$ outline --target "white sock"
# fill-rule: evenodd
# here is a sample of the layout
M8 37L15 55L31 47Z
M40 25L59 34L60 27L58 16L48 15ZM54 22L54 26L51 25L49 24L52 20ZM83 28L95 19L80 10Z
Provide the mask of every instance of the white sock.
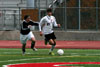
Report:
M55 47L55 45L52 45L51 49L50 50L51 53Z

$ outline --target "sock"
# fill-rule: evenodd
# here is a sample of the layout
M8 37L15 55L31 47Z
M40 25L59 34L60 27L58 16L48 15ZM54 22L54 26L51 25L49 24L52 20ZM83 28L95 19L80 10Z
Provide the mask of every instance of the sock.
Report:
M52 52L56 45L56 43L55 41L50 50L50 52Z
M55 45L52 45L51 49L50 50L51 53L55 47Z
M32 41L31 45L31 49L33 49L35 46L35 41Z
M25 51L26 44L23 44L22 48L23 54Z

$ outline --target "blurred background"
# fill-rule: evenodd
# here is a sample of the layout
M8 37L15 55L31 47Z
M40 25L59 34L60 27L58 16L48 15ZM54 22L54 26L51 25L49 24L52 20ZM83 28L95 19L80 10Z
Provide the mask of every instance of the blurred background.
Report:
M34 20L34 21L39 22L41 18L46 15L46 9L50 7L53 9L53 14L56 17L57 23L60 23L61 24L61 28L55 28L56 31L60 31L59 34L57 36L59 36L61 32L61 34L66 35L66 36L64 36L65 38L58 38L62 40L63 39L63 40L75 40L76 39L77 40L79 38L79 40L81 40L81 38L82 38L82 40L100 40L99 38L99 29L100 29L100 18L99 17L100 17L100 0L0 0L0 29L1 31L16 31L16 30L18 31L18 30L20 30L20 24L22 22L24 16L28 14L31 15L32 20ZM38 27L36 27L34 28L35 31L38 31ZM73 35L72 35L69 33L69 30ZM96 35L96 37L93 37L93 35ZM79 36L79 37L76 37L76 35ZM78 32L79 34L76 34ZM84 38L84 35L85 35L85 38ZM75 33L75 35L73 33ZM87 33L87 35L85 35ZM81 37L80 39L79 37ZM93 34L90 34L93 33ZM81 36L78 35L81 35ZM69 36L69 37L66 37ZM82 36L83 36L83 39ZM38 39L39 39L39 36ZM68 39L65 39L68 38ZM64 32L62 33L62 32ZM66 33L66 32L68 32ZM92 35L90 36L90 35ZM73 38L74 37L74 39ZM77 31L77 32L76 31ZM84 31L85 31L85 32ZM76 33L75 33L76 32ZM83 34L82 34L83 33ZM85 34L84 34L85 33ZM2 35L1 35L2 36ZM71 36L71 37L70 37ZM89 36L89 37L88 37ZM91 36L92 36L92 37ZM2 38L3 39L3 38ZM86 39L85 39L86 38Z

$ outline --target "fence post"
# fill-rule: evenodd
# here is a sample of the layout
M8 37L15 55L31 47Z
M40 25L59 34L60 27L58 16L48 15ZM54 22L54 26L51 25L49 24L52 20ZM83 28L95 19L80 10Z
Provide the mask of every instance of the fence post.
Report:
M67 31L67 1L65 0L65 31Z
M38 0L39 10L39 22L41 18L40 15L41 17L40 5L40 0Z
M81 27L81 14L80 10L81 6L81 0L79 0L79 31Z
M21 11L19 6L19 31L21 26L20 20L21 22L21 12L20 14Z
M5 15L6 11L4 9L3 17L4 15L4 28L2 29L6 30L6 26L5 19Z
M16 22L16 10L14 10L14 15L13 13L14 21L14 29L16 29L16 25L17 27Z

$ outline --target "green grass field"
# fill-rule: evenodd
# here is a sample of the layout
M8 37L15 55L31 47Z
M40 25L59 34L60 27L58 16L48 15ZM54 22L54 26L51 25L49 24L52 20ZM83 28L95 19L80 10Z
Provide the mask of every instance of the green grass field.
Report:
M63 49L65 53L64 54L63 56L59 56L57 53L57 50L59 49L56 49L54 50L55 56L52 56L48 55L49 49L39 49L37 50L39 51L35 52L30 49L27 49L26 55L24 57L22 54L21 49L12 49L8 48L4 49L3 48L1 49L0 47L0 67L2 67L2 65L12 64L23 63L31 63L46 62L100 62L100 50L94 49ZM68 66L73 66L88 67L100 67L99 63L97 66L96 64L92 65L89 64L85 65L81 64L83 65L70 65Z

